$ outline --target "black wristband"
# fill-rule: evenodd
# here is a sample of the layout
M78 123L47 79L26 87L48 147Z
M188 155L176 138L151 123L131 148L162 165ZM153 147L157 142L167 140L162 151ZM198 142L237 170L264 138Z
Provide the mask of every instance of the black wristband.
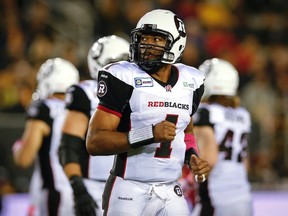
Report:
M189 166L190 170L191 169L190 164L190 159L192 154L197 155L195 156L199 157L197 153L194 148L190 148L186 150L185 155L184 163Z

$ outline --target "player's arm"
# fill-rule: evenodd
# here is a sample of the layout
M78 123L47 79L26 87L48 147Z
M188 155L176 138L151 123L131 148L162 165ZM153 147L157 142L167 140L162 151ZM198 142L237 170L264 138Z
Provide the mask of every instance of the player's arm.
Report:
M218 159L218 147L216 142L213 128L210 126L194 126L194 134L196 138L198 145L199 150L201 157L202 158L207 161L212 168L215 165Z
M80 164L80 159L82 156L87 154L85 147L85 135L86 135L91 108L91 103L84 90L80 85L73 85L68 88L65 97L65 104L67 111L62 129L62 133L61 140L59 148L59 156L60 162L64 169L64 171L69 179L73 176L78 176L82 177L81 165Z
M65 97L67 112L62 129L62 135L60 144L59 149L59 158L62 165L65 173L69 180L72 188L73 189L75 214L80 216L84 215L91 216L95 216L95 210L97 206L95 201L89 193L85 185L82 177L81 162L81 158L87 154L85 147L85 137L88 125L90 111L91 109L90 101L83 89L77 85L72 85L67 91Z
M102 111L104 110L97 109L92 116L89 123L87 135L86 140L86 147L89 154L94 155L105 155L116 154L120 152L125 152L131 148L128 142L128 133L120 132L117 131L117 128L120 122L120 118L117 116L108 112Z
M208 161L210 166L214 166L218 159L218 146L216 141L214 129L214 125L210 120L210 112L207 108L203 107L199 109L198 110L196 119L195 117L194 126L194 134L196 138L198 145L199 150L202 158Z
M62 135L61 144L59 150L59 154L60 160L66 174L69 179L75 175L82 176L81 168L79 160L84 144L85 145L84 141L88 123L89 119L84 113L76 111L70 110L67 113L62 130Z
M77 215L95 216L95 209L97 206L94 200L87 190L82 178L82 175L80 161L80 157L83 153L83 145L85 145L84 141L88 123L88 117L82 112L77 111L69 110L65 118L64 124L62 130L62 134L61 143L59 149L59 157L65 173L69 180L73 190L75 206L75 211Z
M190 154L196 154L198 157L199 153L198 146L196 141L195 138L193 128L193 123L192 118L191 118L189 123L184 132L185 134L184 140L186 145L186 153L190 152Z
M196 140L194 136L194 131L192 117L189 124L187 127L184 132L185 132L186 153L185 156L185 162L190 168L192 173L196 176L197 176L197 180L201 182L204 182L207 177L209 173L211 168L207 161L208 160L203 159L201 155L199 158L198 144L197 146Z
M250 162L248 157L247 157L243 159L243 163L245 167L247 172L251 171L249 170L250 168Z
M50 128L46 122L40 120L34 119L30 119L26 121L25 128L22 138L14 144L13 149L13 156L16 164L21 167L26 168L24 167L29 167L33 163L38 152L42 144L43 137L48 135L50 132Z
M132 148L136 148L154 143L165 141L172 141L175 136L175 124L167 121L162 121L155 125L150 125L140 128L133 128L129 131L125 132L121 132L117 131L124 110L128 109L129 105L128 103L133 92L133 87L119 79L107 71L100 71L99 74L98 97L100 101L97 109L92 116L89 123L86 141L86 148L90 155L109 155L124 152Z
M128 132L118 132L117 128L120 122L120 118L116 115L99 109L97 109L90 120L88 130L86 143L86 147L90 155L104 155L115 154L128 151L127 150L136 148L154 143L162 142L167 141L172 141L176 134L175 132L176 128L175 124L167 121L162 121L154 125L150 125L146 127L142 128L137 128L132 130Z

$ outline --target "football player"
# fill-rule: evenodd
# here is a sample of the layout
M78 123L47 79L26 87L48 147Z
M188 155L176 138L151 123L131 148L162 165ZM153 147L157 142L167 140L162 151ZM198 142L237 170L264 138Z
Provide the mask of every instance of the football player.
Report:
M181 187L177 180L181 175L183 166L185 161L200 182L205 181L210 168L207 162L197 157L197 148L193 133L192 115L196 112L203 92L204 74L195 68L177 62L184 50L186 42L186 34L184 24L180 18L169 10L157 9L145 14L139 21L136 27L131 33L130 55L132 62L123 61L108 65L99 72L97 95L100 101L98 106L89 123L86 144L88 152L92 155L107 155L116 154L112 170L105 187L103 198L104 215L150 215L189 215L188 207L182 193Z
M71 86L68 90L66 96L66 107L68 111L62 131L62 139L59 151L60 160L65 172L71 183L74 192L75 210L78 216L88 216L103 215L102 206L102 195L106 181L113 163L113 156L104 156L90 157L86 149L85 139L88 126L88 122L98 103L97 92L97 84L98 72L103 66L116 61L129 59L129 42L124 38L114 35L99 38L90 48L87 58L90 74L93 79L83 81L76 85Z
M208 180L203 184L199 185L199 190L200 202L194 210L193 215L203 215L207 216L211 215L222 216L252 216L252 203L250 185L247 175L247 153L248 135L251 129L250 113L244 108L239 106L239 98L237 95L237 90L239 82L239 76L237 71L233 65L225 60L214 58L206 61L200 65L199 70L206 74L205 89L203 100L206 103L202 103L194 116L194 131L202 158L207 160L212 167Z
M61 129L63 125L66 111L64 99L65 93L69 86L79 82L79 73L75 66L68 61L61 58L52 58L45 61L41 66L37 75L38 86L34 96L39 98L32 103L27 111L27 118L24 132L22 138L13 145L13 154L16 164L22 167L29 167L35 160L35 169L39 169L40 173L40 182L37 180L39 173L35 170L31 183L34 184L36 180L36 185L31 186L32 200L34 195L38 199L31 202L40 204L36 207L35 215L44 216L61 216L74 215L73 200L73 192L68 180L59 161L58 152L58 148L60 143L61 133ZM41 192L36 190L41 182Z

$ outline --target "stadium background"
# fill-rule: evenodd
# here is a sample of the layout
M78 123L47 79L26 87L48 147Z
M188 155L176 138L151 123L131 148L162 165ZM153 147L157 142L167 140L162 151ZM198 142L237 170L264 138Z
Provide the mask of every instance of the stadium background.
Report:
M11 201L25 206L26 194L28 187L32 169L21 170L14 165L11 153L11 147L15 140L21 136L23 130L25 109L30 101L31 95L35 87L35 75L40 65L48 58L58 56L68 59L76 65L80 71L82 80L90 77L86 63L87 52L92 43L101 36L112 34L120 35L129 39L129 33L135 27L138 20L143 14L152 9L159 8L170 9L184 20L188 37L187 45L182 61L187 64L197 67L206 58L217 57L227 59L236 66L240 73L240 84L239 93L243 104L252 114L253 125L249 148L250 156L249 177L253 187L255 209L262 209L261 215L269 215L269 210L274 208L274 214L279 215L275 211L279 208L284 208L283 201L288 201L288 63L288 0L151 0L0 0L0 139L0 193L4 201L3 210L8 211Z

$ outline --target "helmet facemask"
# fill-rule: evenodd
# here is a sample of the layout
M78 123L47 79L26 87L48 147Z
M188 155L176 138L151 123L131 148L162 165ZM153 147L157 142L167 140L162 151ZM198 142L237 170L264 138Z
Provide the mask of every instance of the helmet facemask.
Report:
M173 37L170 33L153 28L153 25L145 25L144 27L135 29L131 33L131 38L132 42L130 47L130 51L132 59L136 63L145 71L150 74L152 74L156 72L167 64L166 62L172 62L174 58L174 54L170 52L172 45ZM161 46L153 44L141 43L141 39L143 35L160 36L165 38L166 42L165 46Z

